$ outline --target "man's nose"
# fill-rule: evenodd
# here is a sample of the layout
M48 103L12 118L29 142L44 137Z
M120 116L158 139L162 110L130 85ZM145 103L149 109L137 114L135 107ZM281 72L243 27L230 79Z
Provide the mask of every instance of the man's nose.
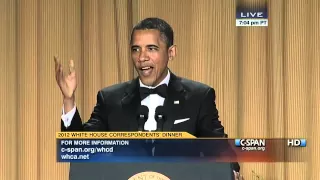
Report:
M142 50L139 55L139 61L148 61L149 59L147 52L144 50Z

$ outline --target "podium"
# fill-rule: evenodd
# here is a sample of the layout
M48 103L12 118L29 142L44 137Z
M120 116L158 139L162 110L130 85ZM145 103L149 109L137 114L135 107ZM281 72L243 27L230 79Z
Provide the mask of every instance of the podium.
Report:
M69 180L170 180L234 180L234 177L232 168L231 163L203 162L189 163L169 163L165 162L157 163L142 163L137 163L70 163Z

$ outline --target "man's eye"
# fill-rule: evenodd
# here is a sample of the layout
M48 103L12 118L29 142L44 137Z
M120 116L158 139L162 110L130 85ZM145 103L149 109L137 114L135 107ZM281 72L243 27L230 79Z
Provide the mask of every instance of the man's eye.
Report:
M154 47L150 47L149 50L152 51L156 51L158 49Z
M133 53L134 52L138 52L140 50L137 48L132 48Z

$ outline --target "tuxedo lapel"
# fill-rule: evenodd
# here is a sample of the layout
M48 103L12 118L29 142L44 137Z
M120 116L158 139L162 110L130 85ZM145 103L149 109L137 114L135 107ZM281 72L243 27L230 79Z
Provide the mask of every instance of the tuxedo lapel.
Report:
M186 91L184 89L181 83L181 79L176 76L172 73L170 75L170 80L168 86L168 95L164 103L164 107L166 114L166 120L163 126L163 131L171 131L175 120L179 118L179 115L181 115L185 100Z
M128 122L129 127L128 128L129 131L138 131L138 125L137 114L138 110L141 105L141 101L139 93L139 84L138 78L137 78L130 82L130 83L127 88L125 93L124 96L121 101L124 114L124 115Z

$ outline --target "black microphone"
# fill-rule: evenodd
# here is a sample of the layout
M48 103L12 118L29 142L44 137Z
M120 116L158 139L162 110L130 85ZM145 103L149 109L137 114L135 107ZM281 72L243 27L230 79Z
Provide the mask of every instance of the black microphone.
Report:
M157 123L157 130L155 131L163 131L163 125L166 119L166 115L164 114L166 114L164 108L164 106L158 106L155 111L155 119Z
M148 116L149 110L147 106L141 105L143 106L140 106L138 113L138 118L137 116L138 122L138 131L144 131L144 125L148 118Z

